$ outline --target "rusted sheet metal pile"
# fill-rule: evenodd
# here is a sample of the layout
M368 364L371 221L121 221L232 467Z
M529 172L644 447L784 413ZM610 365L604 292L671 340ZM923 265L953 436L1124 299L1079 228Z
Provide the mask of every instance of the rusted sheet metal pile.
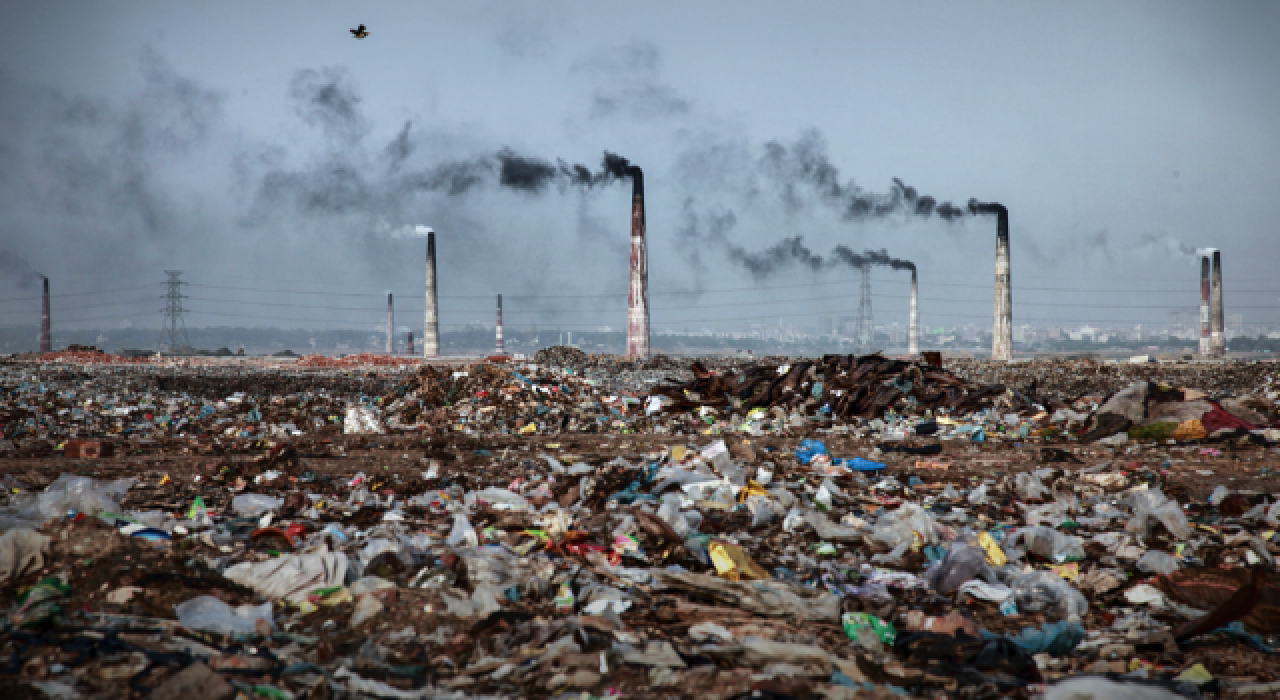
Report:
M1195 438L1152 437L1141 430L1200 408L1194 389L1146 383L1059 397L1018 382L999 387L960 378L943 368L875 356L682 362L672 367L616 362L630 382L620 390L591 375L607 362L559 351L574 367L543 363L353 372L289 369L272 373L48 368L0 364L5 440L95 440L115 450L11 454L0 463L0 614L0 690L5 697L300 698L590 697L776 698L935 697L1159 698L1266 697L1280 693L1280 541L1280 453L1260 427ZM152 439L150 431L70 418L85 403L136 407L120 425L137 427L139 411L193 419ZM1250 426L1275 418L1276 400L1265 383L1211 407L1252 412ZM1119 414L1125 441L1082 438ZM241 433L292 421L297 431Z

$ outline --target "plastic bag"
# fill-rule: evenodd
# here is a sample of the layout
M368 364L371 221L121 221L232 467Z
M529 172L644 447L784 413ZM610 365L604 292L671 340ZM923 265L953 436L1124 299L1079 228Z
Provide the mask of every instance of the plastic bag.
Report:
M1049 492L1040 479L1038 475L1033 472L1015 474L1015 487L1020 497L1024 500L1043 499Z
M1044 558L1057 563L1085 558L1082 538L1064 534L1050 527L1037 526L1019 529L1005 541L1003 548L1009 559L1014 560L1021 558L1028 550Z
M47 518L65 516L70 509L88 515L97 515L103 512L116 512L120 510L119 502L136 480L131 477L112 481L99 481L90 477L76 476L63 473L37 497L37 507L40 514Z
M663 503L657 513L657 517L670 525L675 533L682 538L687 537L690 532L690 527L679 508L681 501L679 495L669 494L663 498Z
M359 406L351 406L347 409L344 421L344 434L382 434L386 432L373 409L369 407Z
M825 444L821 440L806 439L801 441L799 445L794 452L796 458L801 464L808 465L819 455L825 455L829 456L829 452Z
M1043 612L1050 615L1062 618L1078 617L1082 618L1088 613L1088 602L1081 593L1056 574L1046 571L1034 571L1015 576L1009 584L1013 592L1014 600L1021 612Z
M963 584L977 577L986 561L986 554L982 547L977 544L975 536L964 540L958 539L954 542L941 561L931 566L924 577L931 588L940 593L948 594L954 591Z
M980 485L976 488L970 491L968 498L968 502L972 505L983 505L989 503L988 486L986 483Z
M479 545L479 539L475 529L464 514L458 513L454 516L453 526L446 541L449 547L475 547Z
M283 499L275 498L264 494L248 493L235 496L232 501L232 510L240 515L248 517L255 517L267 512L280 508L283 504Z
M745 504L752 515L752 528L764 526L771 522L775 515L770 499L764 496L757 495L748 497Z
M1138 570L1149 573L1169 574L1181 567L1177 558L1165 552L1154 550L1149 550L1138 559L1136 566Z
M873 537L894 549L905 541L908 545L914 541L917 532L923 544L936 544L939 539L934 519L920 505L913 503L905 503L897 510L881 516L873 526Z
M1130 498L1130 504L1135 514L1126 527L1126 531L1143 537L1149 534L1154 521L1162 524L1176 540L1185 540L1191 535L1190 525L1178 502L1170 501L1159 489L1135 492Z
M234 608L212 596L203 595L174 606L180 625L192 630L200 630L222 634L255 634L257 620L264 619L273 627L272 604L267 602L257 606L247 605Z
M1138 682L1130 683L1123 683L1096 676L1068 678L1050 687L1043 696L1044 700L1185 700L1185 696L1159 686L1142 684Z

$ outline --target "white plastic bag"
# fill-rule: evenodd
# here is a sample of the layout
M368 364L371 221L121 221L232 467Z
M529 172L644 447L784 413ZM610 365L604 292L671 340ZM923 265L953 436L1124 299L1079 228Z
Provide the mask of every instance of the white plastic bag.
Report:
M446 541L449 547L475 547L479 545L479 539L475 529L464 514L458 513L454 515L453 526Z
M206 631L221 634L255 634L257 619L265 619L273 628L272 604L267 602L257 606L246 605L233 608L215 597L203 595L174 606L180 624L188 629Z

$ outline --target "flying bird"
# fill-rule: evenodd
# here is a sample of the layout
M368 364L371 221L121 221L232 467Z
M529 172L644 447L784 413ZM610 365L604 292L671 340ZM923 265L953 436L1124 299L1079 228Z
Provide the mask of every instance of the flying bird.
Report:
M354 37L358 39L366 38L369 34L364 24L360 24L357 29L350 30Z

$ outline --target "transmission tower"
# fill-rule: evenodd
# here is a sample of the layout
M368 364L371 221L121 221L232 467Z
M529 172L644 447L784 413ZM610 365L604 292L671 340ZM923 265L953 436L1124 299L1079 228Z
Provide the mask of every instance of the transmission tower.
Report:
M873 353L875 338L870 279L870 265L864 264L860 266L861 275L860 301L855 329L855 336L859 354Z
M161 311L164 315L164 329L166 337L163 347L172 353L181 348L189 348L190 346L182 314L185 310L182 306L182 299L188 298L181 293L181 287L186 283L180 280L181 271L166 270L168 291L165 297L166 307Z

